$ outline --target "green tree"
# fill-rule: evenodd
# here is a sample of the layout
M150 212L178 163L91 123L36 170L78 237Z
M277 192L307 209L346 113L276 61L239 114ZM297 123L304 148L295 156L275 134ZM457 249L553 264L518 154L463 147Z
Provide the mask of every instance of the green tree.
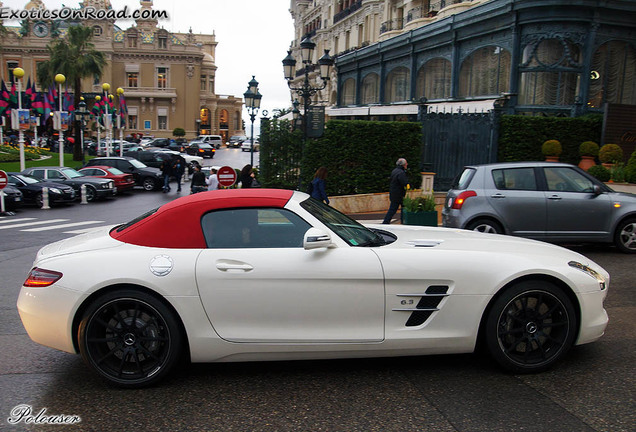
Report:
M106 58L104 54L96 49L92 42L93 32L92 28L79 25L69 27L66 37L54 40L47 46L49 60L39 63L37 67L37 79L44 88L55 84L54 75L61 73L66 77L66 81L72 87L74 94L74 107L78 106L82 91L81 80L88 77L101 76L106 63ZM73 160L80 161L82 157L80 135L81 131L79 121L76 120L74 125L75 137Z
M173 129L173 136L178 137L183 137L187 134L186 133L185 129L178 127Z

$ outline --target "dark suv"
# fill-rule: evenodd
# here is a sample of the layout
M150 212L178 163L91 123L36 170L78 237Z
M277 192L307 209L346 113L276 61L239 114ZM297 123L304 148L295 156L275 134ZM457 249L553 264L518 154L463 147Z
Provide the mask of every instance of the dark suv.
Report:
M133 175L136 185L142 186L144 189L149 191L161 188L163 184L163 178L161 172L158 168L150 167L139 161L131 157L98 157L87 162L86 166L106 165L117 168L125 173L129 173Z

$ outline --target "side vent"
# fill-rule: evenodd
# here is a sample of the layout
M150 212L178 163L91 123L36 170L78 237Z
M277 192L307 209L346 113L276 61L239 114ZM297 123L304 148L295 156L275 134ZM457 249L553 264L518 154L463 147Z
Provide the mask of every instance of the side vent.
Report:
M411 314L405 325L408 327L413 327L422 325L435 311L439 310L438 306L445 296L446 298L449 287L447 286L429 286Z

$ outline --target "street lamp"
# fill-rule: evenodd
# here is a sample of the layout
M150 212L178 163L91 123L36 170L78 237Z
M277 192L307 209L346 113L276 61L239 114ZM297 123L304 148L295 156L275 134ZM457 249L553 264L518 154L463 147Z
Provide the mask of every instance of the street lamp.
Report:
M18 94L18 110L22 110L22 100L21 91L22 93L21 84L21 78L24 76L25 72L23 69L18 67L18 68L13 69L13 75L17 78ZM25 164L24 141L24 136L22 128L18 126L19 132L19 145L20 167L22 172L25 168Z
M123 133L124 125L122 116L122 112L121 97L122 99L124 93L124 89L120 87L118 87L116 91L117 95L118 95L119 107L119 113L118 120L119 118L117 125L119 129L119 138L120 144L119 142L120 150L120 157L123 157Z
M74 113L80 122L80 126L81 132L80 136L81 140L82 160L83 164L85 162L85 158L84 135L84 129L86 125L86 119L90 114L86 108L86 104L84 100L84 97L80 97L80 102L79 102L77 111Z
M250 116L251 122L250 154L251 165L253 166L254 138L254 121L260 107L261 100L262 96L259 92L258 87L258 83L255 79L254 75L248 84L248 90L244 94L245 106Z
M108 108L105 104L106 114L103 118L104 120L104 126L107 132L106 141L107 139L106 146L106 156L110 158L110 154L112 146L112 118L110 112L108 112ZM104 91L104 98L106 98L106 102L110 105L110 96L108 93L110 89L110 83L103 83L102 88Z
M59 125L58 123L59 131L59 139L58 143L59 147L59 161L60 167L64 167L64 158L63 153L64 149L63 124L63 118L62 111L63 113L62 92L62 85L66 79L63 74L56 74L54 79L57 84L58 82L58 89L59 111Z
M302 117L300 113L296 116L302 118L303 141L302 151L304 152L305 142L307 137L308 125L307 119L311 98L314 95L325 88L330 78L330 70L334 63L334 59L329 54L329 50L325 49L324 54L318 61L319 71L319 75L322 80L322 85L313 86L310 82L309 77L310 72L314 71L316 66L312 61L315 45L308 36L300 42L300 48L301 58L303 65L304 80L300 86L293 86L292 83L296 76L296 60L292 55L290 50L287 55L282 61L284 69L285 78L288 82L288 87L299 96L303 99L303 110ZM301 186L302 180L302 172L299 180L299 187ZM297 111L297 104L295 108Z

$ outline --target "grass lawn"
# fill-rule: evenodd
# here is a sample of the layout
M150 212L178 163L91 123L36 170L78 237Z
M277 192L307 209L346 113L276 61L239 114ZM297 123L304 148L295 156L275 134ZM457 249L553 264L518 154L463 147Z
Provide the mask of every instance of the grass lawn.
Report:
M35 160L28 160L24 163L26 168L42 166L59 166L59 153L53 153L50 158ZM0 170L7 172L20 172L20 161L17 162L0 162ZM81 161L73 161L73 153L64 153L64 166L77 169L83 165ZM94 158L94 156L86 156L86 160Z

